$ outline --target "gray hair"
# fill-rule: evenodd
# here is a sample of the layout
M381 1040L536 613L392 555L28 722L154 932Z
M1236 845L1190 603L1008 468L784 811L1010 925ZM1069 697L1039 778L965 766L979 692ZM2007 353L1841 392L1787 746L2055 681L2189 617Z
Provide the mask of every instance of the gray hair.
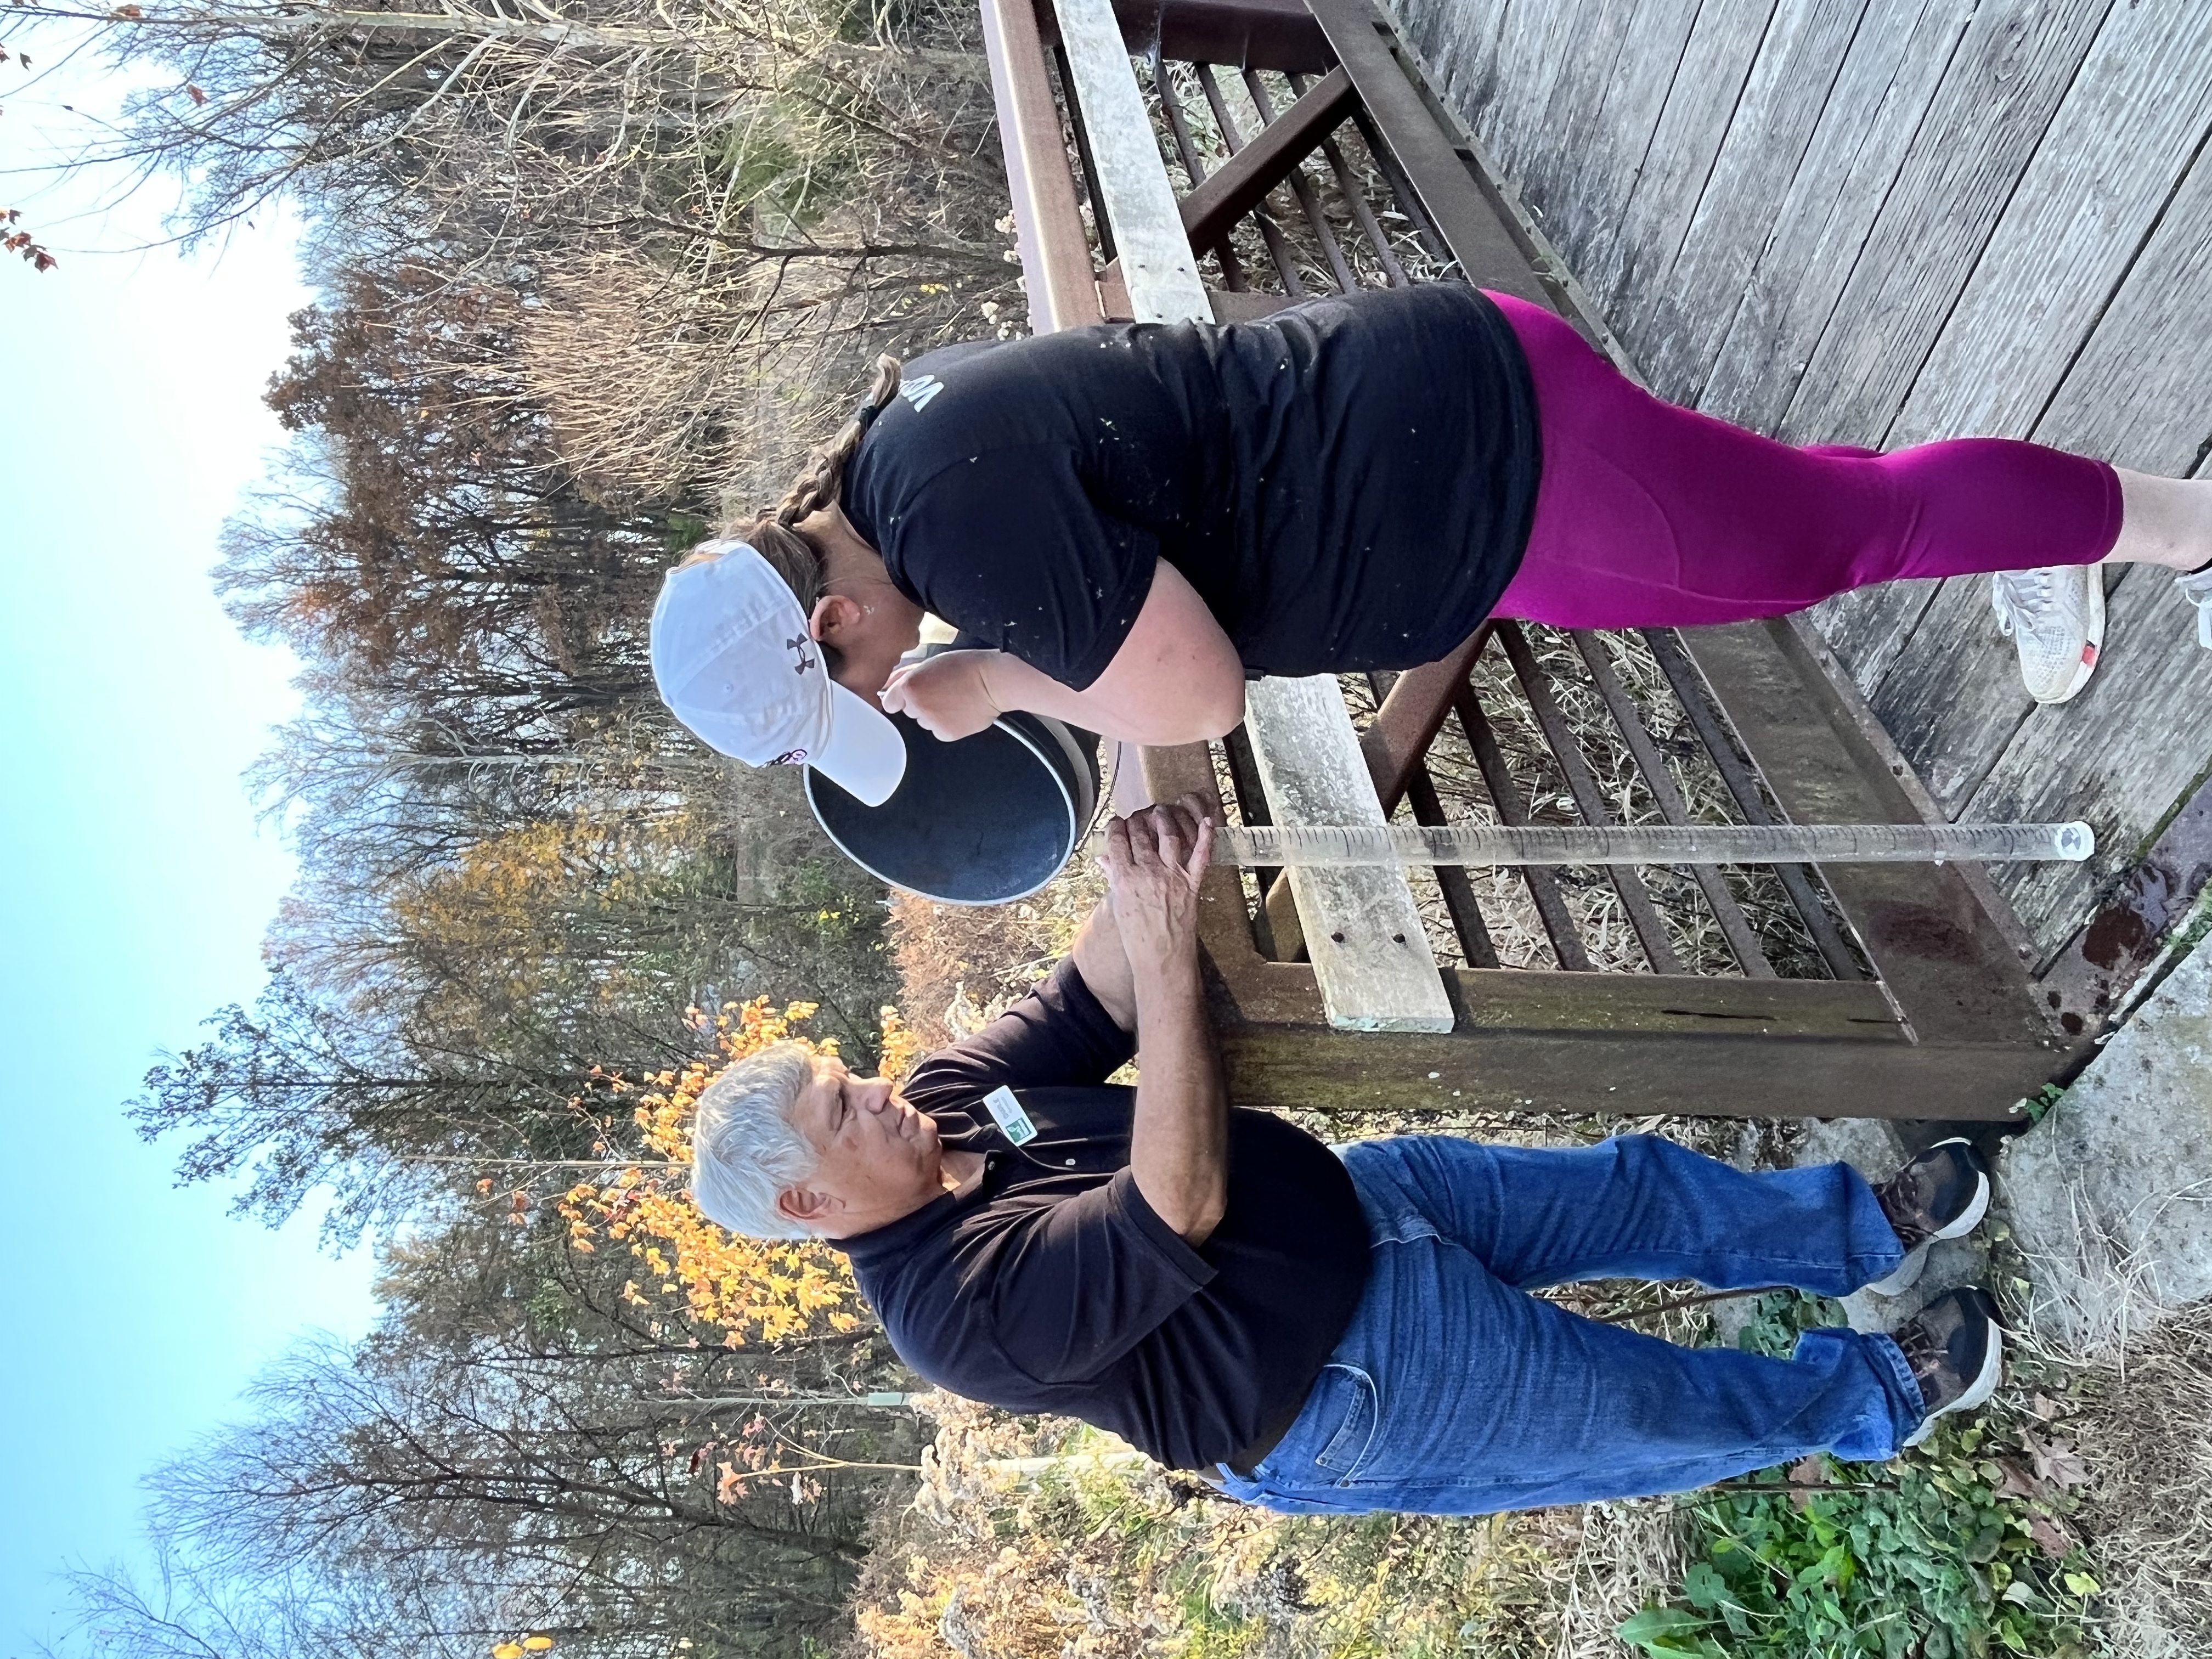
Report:
M790 1115L813 1075L811 1052L799 1042L784 1041L732 1065L700 1096L696 1113L691 1188L697 1206L708 1218L734 1232L761 1238L801 1238L813 1236L777 1211L777 1196L811 1176L820 1162L813 1146L790 1122Z

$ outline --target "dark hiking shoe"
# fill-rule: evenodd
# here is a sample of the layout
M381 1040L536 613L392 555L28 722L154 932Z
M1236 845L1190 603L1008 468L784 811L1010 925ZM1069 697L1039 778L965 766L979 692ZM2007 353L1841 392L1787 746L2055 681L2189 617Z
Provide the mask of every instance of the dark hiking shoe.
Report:
M1893 1334L1921 1393L1926 1414L1919 1426L1902 1443L1909 1448L1929 1437L1938 1416L1981 1407L1991 1397L1999 1381L2002 1359L2002 1330L1993 1299L1979 1287L1967 1286L1951 1291L1930 1304L1914 1319Z
M1880 1296L1896 1297L1916 1283L1923 1273L1929 1242L1961 1237L1972 1231L1986 1214L1991 1191L1986 1164L1964 1138L1952 1138L1924 1150L1874 1189L1877 1200L1907 1252L1897 1270L1866 1287Z

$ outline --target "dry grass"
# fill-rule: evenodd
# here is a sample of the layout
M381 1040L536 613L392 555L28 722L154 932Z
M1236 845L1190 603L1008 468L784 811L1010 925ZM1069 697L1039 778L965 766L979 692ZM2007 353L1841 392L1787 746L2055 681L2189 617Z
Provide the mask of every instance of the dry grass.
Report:
M2212 1305L2177 1311L2120 1352L2073 1364L2080 1380L2072 1392L2087 1402L2068 1424L2089 1476L2077 1521L2087 1534L2106 1592L2100 1607L2107 1650L2119 1659L2179 1659L2212 1652Z
M1011 1418L943 1395L927 1407L940 1425L921 1488L909 1510L887 1519L860 1589L854 1659L922 1659L950 1651L974 1659L1126 1659L1168 1652L1221 1659L1326 1655L1359 1659L1479 1652L1502 1659L1562 1659L1620 1654L1611 1630L1680 1570L1674 1508L1659 1502L1471 1519L1377 1516L1340 1521L1276 1516L1218 1498L1200 1483L1158 1469L1109 1438L1066 1419Z
M911 893L899 892L892 899L889 930L902 988L902 1007L926 1049L944 1046L982 1027L1036 983L1071 946L1080 927L1103 896L1103 880L1094 866L1079 856L1057 878L1030 899L994 908L945 905Z
M2081 1461L2084 1474L2069 1521L2086 1538L2104 1589L2097 1607L2105 1651L2118 1659L2179 1659L2212 1652L2212 1302L2177 1308L2159 1299L2142 1251L2095 1221L2082 1194L2070 1183L2062 1195L2070 1222L2063 1249L2027 1255L2009 1234L2000 1241L1997 1258L2014 1308L2014 1370L2033 1373L2064 1413L2061 1432Z
M1536 624L1523 624L1532 653L1608 815L1618 823L1663 823L1666 816L1605 706L1586 665L1566 633ZM1646 643L1636 635L1596 635L1611 668L1631 698L1692 823L1738 823L1745 819ZM1471 678L1499 749L1520 807L1533 823L1572 825L1583 823L1568 778L1503 649L1494 644L1476 663ZM1614 877L1604 868L1569 866L1548 872L1594 967L1602 972L1652 972L1652 963L1632 928ZM1709 905L1686 869L1644 866L1632 872L1651 898L1683 971L1718 976L1741 973ZM1541 920L1528 874L1498 866L1468 872L1501 967L1547 969L1559 966L1559 955ZM1724 869L1723 877L1776 972L1784 977L1828 978L1808 928L1770 869L1741 866ZM1456 720L1448 721L1428 754L1428 768L1448 818L1481 824L1503 821L1465 732ZM1416 895L1440 961L1464 965L1466 956L1433 872L1413 872ZM1376 700L1366 682L1347 675L1342 680L1358 727L1372 719ZM1412 823L1411 807L1401 805L1396 817Z

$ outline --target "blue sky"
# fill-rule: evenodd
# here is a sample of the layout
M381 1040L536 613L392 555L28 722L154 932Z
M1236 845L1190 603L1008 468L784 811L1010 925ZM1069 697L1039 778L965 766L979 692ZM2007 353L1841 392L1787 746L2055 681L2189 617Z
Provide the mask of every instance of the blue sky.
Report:
M138 1144L118 1111L159 1052L191 1045L205 1015L260 988L259 939L292 873L282 843L258 823L239 776L295 702L288 655L241 641L216 606L208 578L221 526L281 435L258 395L286 353L285 315L303 303L289 225L270 217L217 254L95 254L158 237L161 200L151 193L104 217L78 218L90 198L0 178L0 207L15 205L63 263L42 276L13 258L0 262L0 1039L11 1076L0 1111L9 1151L9 1333L0 1349L0 1659L24 1659L60 1628L58 1569L138 1554L139 1476L225 1418L253 1370L310 1328L358 1334L370 1316L368 1261L319 1255L311 1220L276 1233L227 1217L228 1192L171 1188L171 1151ZM0 64L0 168L35 159L63 101L112 109L114 93L87 76L18 92L27 76Z

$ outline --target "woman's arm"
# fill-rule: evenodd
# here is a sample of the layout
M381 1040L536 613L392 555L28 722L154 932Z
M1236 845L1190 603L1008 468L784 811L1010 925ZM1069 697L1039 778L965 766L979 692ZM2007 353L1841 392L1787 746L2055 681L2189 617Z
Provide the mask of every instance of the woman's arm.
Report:
M1109 737L1146 744L1165 745L1214 738L1231 730L1243 716L1245 678L1235 648L1190 584L1171 564L1161 560L1138 617L1118 651L1091 685L1078 692L1003 651L948 652L894 673L882 696L884 708L908 714L934 735L949 741L981 730L999 714L1018 708L1056 718Z

